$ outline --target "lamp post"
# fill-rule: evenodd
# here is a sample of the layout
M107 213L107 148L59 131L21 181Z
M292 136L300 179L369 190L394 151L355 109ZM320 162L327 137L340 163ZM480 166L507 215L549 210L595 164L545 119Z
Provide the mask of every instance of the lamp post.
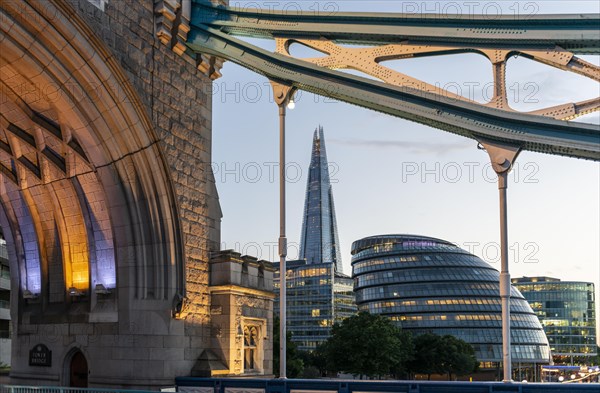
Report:
M521 147L508 145L494 142L480 140L480 143L489 155L491 161L492 167L498 176L498 182L500 209L500 225L501 261L500 286L500 292L502 311L503 364L503 382L512 382L512 373L510 331L510 296L511 288L508 259L508 238L507 215L507 197L508 175L517 157L521 150Z
M286 264L287 248L286 227L285 174L285 124L286 108L289 103L292 110L294 103L292 99L295 89L291 86L285 85L274 81L270 81L273 89L274 99L279 108L279 133L280 137L279 150L280 157L279 164L280 198L280 233L278 245L280 260L279 270L280 276L280 333L279 338L280 379L286 379L286 336L287 328L286 324L287 320L286 313Z

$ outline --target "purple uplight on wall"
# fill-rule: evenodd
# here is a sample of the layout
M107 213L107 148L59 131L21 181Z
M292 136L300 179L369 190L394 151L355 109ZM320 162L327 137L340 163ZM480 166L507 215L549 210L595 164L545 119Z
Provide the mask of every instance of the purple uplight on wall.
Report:
M95 280L93 279L94 284L101 284L108 289L112 289L116 287L116 273L114 257L114 250L111 246L111 248L96 251L96 256L97 258L96 263L97 267Z
M24 254L19 257L25 260L19 260L19 265L23 264L25 268L25 276L21 281L21 288L23 291L27 290L33 294L39 294L41 291L41 278L40 255L38 245L37 236L31 215L27 206L20 193L16 193L12 201L15 214L18 221L22 239Z

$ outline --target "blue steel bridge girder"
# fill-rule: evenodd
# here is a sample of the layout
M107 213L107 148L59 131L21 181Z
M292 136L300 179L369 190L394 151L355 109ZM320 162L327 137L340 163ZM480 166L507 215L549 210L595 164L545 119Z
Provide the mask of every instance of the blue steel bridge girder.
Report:
M313 12L282 12L259 10L245 10L213 5L205 0L193 0L191 12L190 31L187 37L188 52L198 59L199 68L206 67L203 59L209 55L232 61L282 84L424 124L480 141L485 140L519 147L525 150L600 161L600 126L567 121L600 109L600 97L577 103L569 103L528 113L517 112L509 107L506 97L506 61L511 56L517 54L553 67L585 76L596 82L600 81L600 68L575 56L579 54L600 54L600 15L541 15L529 17L502 17L491 20L483 16L449 18L434 14L410 15L379 13L338 13L331 15L317 15ZM467 52L479 53L490 60L494 73L494 96L489 104L481 104L383 66L381 61L422 56L440 56ZM323 53L323 57L302 59L292 57L288 47L293 43L304 45ZM275 39L277 50L273 53L239 39L233 35ZM374 80L337 71L344 68L356 69L378 79ZM360 44L360 48L342 46L347 43Z

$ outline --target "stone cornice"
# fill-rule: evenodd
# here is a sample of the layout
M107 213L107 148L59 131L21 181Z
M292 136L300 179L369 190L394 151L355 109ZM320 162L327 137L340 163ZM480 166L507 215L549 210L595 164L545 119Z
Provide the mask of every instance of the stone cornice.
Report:
M273 299L276 297L275 293L267 291L235 285L227 285L209 286L208 290L210 294L225 293L245 296L250 295L266 298Z

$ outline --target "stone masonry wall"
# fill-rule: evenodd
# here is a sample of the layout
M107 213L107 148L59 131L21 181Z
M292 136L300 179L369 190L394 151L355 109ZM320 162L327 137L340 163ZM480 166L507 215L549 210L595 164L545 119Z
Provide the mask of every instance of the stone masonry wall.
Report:
M216 190L211 183L210 169L211 155L211 80L196 69L195 61L187 56L179 56L155 37L153 0L111 0L106 3L104 12L85 0L69 0L73 7L98 34L101 39L112 51L121 64L145 105L161 143L161 147L170 170L175 189L183 235L185 258L185 276L187 296L193 306L189 311L187 336L202 336L204 332L188 330L193 326L206 325L208 316L209 298L207 290L208 280L208 256L210 240L218 243L220 239L209 239L211 233L218 233L219 217L209 217L209 204L217 199ZM191 347L207 344L208 337L204 337L203 342Z
M91 170L102 182L108 203L102 207L110 213L115 251L116 285L100 292L95 285L83 293L62 287L62 299L49 303L44 288L35 294L17 290L12 298L13 336L11 382L44 385L66 385L73 383L72 360L77 353L83 353L88 365L86 380L90 387L154 388L174 385L173 377L189 375L201 354L212 346L209 280L209 260L211 248L220 243L219 234L221 213L211 168L211 79L198 69L194 59L186 55L180 56L156 37L155 0L31 0L0 3L0 7L15 23L8 35L20 44L12 50L26 60L21 63L14 60L15 75L31 76L42 60L43 81L56 80L63 89L72 81L85 90L98 84L109 94L92 99L89 106L56 105L54 121L87 119L81 133L90 136L85 146L99 150L122 149L122 159L107 166L102 162ZM69 273L60 269L61 254L54 255L49 248L40 271L49 268L58 283ZM113 74L114 57L138 97L132 98L119 70ZM46 364L31 362L33 349L45 353ZM51 230L38 240L46 245L57 243ZM49 209L50 203L35 201L30 204L42 213ZM149 135L143 116L139 117L139 109L146 113L154 133ZM45 30L27 15L38 17L52 27ZM75 197L69 200L57 192L57 202L74 205ZM55 13L55 18L40 14L44 4ZM16 241L12 241L12 263L16 266ZM22 277L15 275L11 286L18 288ZM123 121L106 122L124 114ZM85 187L81 176L73 181ZM64 211L55 211L56 216L64 217ZM147 292L135 290L146 287L153 289ZM76 244L82 247L86 242L80 239ZM53 224L49 213L48 228ZM21 34L22 28L32 34ZM67 65L65 72L58 66Z

